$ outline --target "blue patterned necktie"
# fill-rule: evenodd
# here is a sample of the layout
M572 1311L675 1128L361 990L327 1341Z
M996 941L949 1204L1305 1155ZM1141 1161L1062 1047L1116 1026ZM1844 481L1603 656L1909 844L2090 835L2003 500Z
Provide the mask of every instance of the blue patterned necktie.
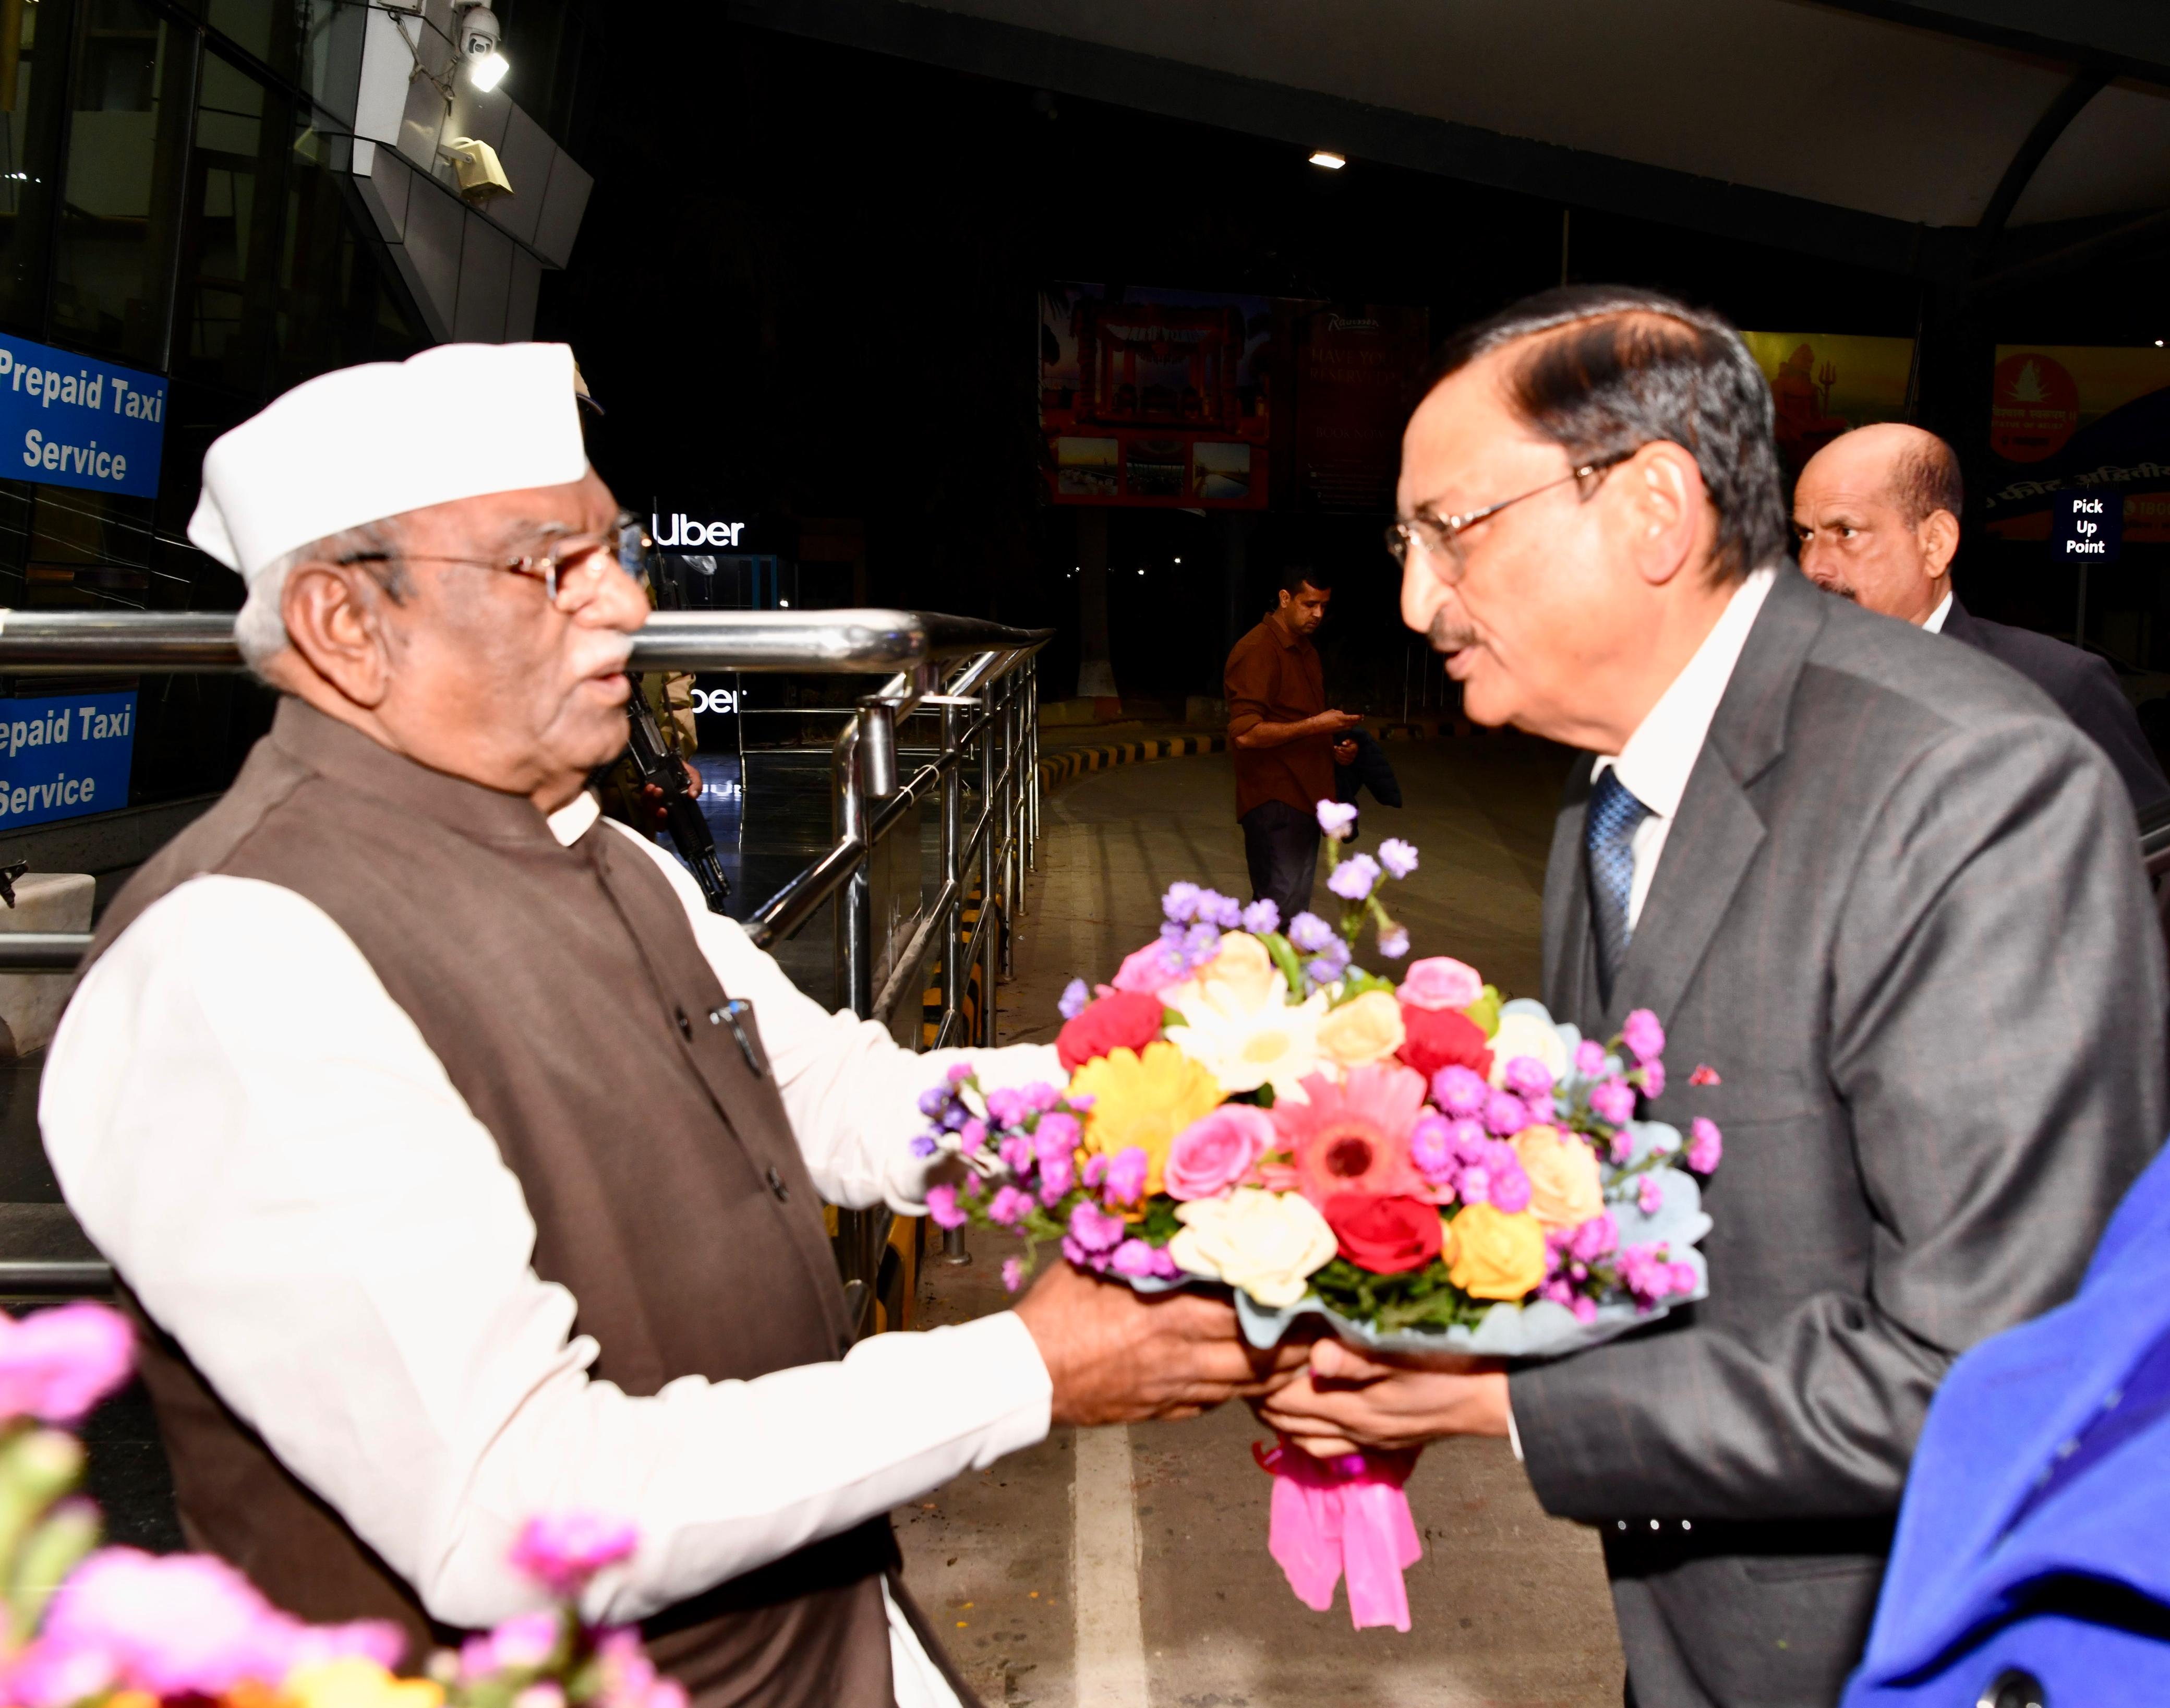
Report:
M1608 767L1594 783L1586 807L1585 838L1589 890L1597 942L1600 999L1609 1007L1614 979L1626 955L1632 934L1628 914L1634 875L1633 835L1650 811L1620 779L1616 768Z

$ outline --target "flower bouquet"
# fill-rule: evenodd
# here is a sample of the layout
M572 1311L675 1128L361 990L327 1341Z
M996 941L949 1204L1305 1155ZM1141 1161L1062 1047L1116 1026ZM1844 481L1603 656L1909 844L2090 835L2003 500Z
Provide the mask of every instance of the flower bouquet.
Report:
M1611 1039L1586 1039L1531 999L1509 1000L1464 963L1444 956L1414 961L1397 983L1355 964L1367 929L1383 961L1406 958L1410 939L1387 909L1384 887L1418 869L1418 849L1390 838L1372 854L1344 850L1354 808L1321 801L1317 814L1335 856L1327 886L1341 903L1338 924L1305 912L1283 927L1276 909L1179 882L1166 892L1162 930L1097 990L1076 979L1064 994L1057 1050L1068 1084L990 1090L964 1064L921 1100L931 1127L913 1143L922 1155L949 1154L959 1178L929 1191L928 1213L944 1228L972 1222L1020 1235L1025 1250L1003 1266L1013 1291L1047 1244L1076 1266L1148 1291L1202 1282L1228 1286L1247 1339L1269 1347L1301 1316L1318 1315L1339 1336L1373 1349L1523 1358L1554 1357L1599 1342L1707 1294L1698 1175L1718 1165L1723 1138L1713 1123L1697 1118L1687 1134L1638 1112L1665 1090L1664 1034L1656 1015L1638 1009ZM1354 1555L1344 1544L1356 1622L1408 1624L1398 1573L1360 1610ZM1405 1565L1414 1559L1414 1530L1387 1501L1366 1535ZM1275 1554L1282 1557L1282 1491L1321 1492L1314 1467L1298 1478L1285 1451L1276 1464ZM1325 1488L1367 1489L1380 1480L1376 1465Z

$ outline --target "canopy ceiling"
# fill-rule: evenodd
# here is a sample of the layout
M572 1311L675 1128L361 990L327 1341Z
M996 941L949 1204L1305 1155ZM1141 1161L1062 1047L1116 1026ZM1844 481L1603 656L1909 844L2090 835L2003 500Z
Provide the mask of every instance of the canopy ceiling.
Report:
M2170 5L2151 0L733 0L731 13L746 21L1296 142L1932 276L1966 277L1984 262L1983 229L2015 228L2004 257L2060 248L2170 206Z

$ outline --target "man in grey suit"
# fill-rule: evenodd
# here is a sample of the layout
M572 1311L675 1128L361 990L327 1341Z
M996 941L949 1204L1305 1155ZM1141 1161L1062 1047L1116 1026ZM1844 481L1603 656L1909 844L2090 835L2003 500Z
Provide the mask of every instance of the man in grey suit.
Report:
M1834 1702L1866 1633L1910 1453L1938 1380L1962 1348L2067 1297L2112 1207L2156 1148L2166 1126L2164 966L2123 790L2103 754L2029 684L1989 659L1818 593L1789 562L1768 391L1738 335L1718 319L1642 291L1575 287L1531 299L1456 338L1407 431L1400 493L1404 618L1431 636L1475 721L1511 724L1585 749L1558 817L1544 902L1545 997L1555 1015L1603 1037L1638 1007L1662 1017L1671 1063L1714 1066L1718 1084L1673 1083L1658 1111L1681 1126L1707 1114L1724 1129L1725 1160L1707 1189L1710 1298L1649 1330L1566 1360L1505 1372L1472 1363L1377 1360L1331 1341L1264 1415L1323 1453L1464 1433L1510 1435L1546 1508L1601 1530L1628 1667L1629 1700L1644 1708L1803 1708Z

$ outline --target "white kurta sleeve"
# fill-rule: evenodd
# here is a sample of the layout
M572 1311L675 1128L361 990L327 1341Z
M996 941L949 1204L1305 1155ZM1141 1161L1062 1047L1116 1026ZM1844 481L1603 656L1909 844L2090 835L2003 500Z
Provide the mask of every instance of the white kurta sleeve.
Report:
M537 1603L537 1593L504 1564L520 1524L535 1513L582 1508L633 1518L642 1539L635 1558L594 1584L585 1611L596 1620L632 1620L797 1550L1043 1438L1049 1422L1050 1380L1029 1332L1013 1313L935 1331L871 1337L842 1360L724 1383L687 1377L644 1399L588 1376L597 1345L571 1335L576 1301L531 1267L536 1232L519 1184L414 1026L339 926L298 894L260 881L211 875L185 883L143 913L85 977L50 1049L40 1106L45 1143L68 1202L88 1233L227 1404L450 1624L481 1625ZM806 1025L780 1026L795 1080L825 1078ZM841 1126L834 1092L800 1100ZM874 1154L831 1133L829 1154Z
M692 876L670 854L614 820L603 822L655 861L680 896L699 943L729 995L751 1001L794 1131L818 1190L829 1202L858 1208L885 1202L901 1213L922 1213L927 1163L911 1155L908 1141L927 1126L917 1101L958 1060L976 1064L984 1084L1009 1088L1041 1081L1060 1087L1068 1079L1051 1045L1020 1045L991 1050L955 1049L917 1053L901 1047L881 1025L842 1012L831 1013L797 988L772 956L754 946L737 923L709 912Z

